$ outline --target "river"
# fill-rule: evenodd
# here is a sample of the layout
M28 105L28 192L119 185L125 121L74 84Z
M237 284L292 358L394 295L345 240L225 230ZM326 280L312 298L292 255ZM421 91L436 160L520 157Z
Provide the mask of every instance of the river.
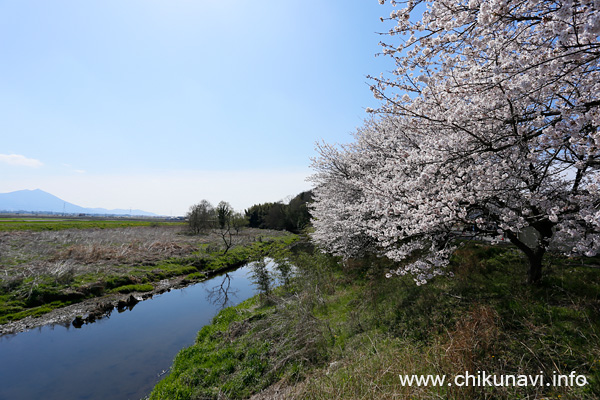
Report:
M169 368L178 351L194 343L197 332L212 319L221 308L237 304L255 294L257 290L250 280L250 265L237 270L185 288L172 290L139 303L133 309L118 313L115 309L110 316L78 328L71 326L45 326L31 331L0 337L0 400L109 399L137 400L146 396ZM221 291L228 287L227 293Z

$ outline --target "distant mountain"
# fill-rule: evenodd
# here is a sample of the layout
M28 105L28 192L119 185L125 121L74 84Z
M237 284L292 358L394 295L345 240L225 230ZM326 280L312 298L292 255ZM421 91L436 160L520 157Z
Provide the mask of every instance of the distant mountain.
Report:
M140 210L136 210L114 209L110 210L102 208L86 208L65 201L51 194L39 189L34 190L22 190L6 193L0 193L0 212L42 212L55 213L78 214L97 214L120 215L156 216L156 214Z

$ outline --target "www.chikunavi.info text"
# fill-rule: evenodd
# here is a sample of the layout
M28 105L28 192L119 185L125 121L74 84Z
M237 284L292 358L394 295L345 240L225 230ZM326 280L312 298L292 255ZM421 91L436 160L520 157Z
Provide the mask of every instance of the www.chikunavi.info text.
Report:
M552 386L559 387L584 386L588 384L587 378L583 375L578 375L575 370L568 374L561 374L554 372L550 375L544 375L542 371L538 374L531 375L491 374L484 371L478 371L472 374L466 370L464 374L458 374L452 377L444 375L399 375L400 382L402 386L439 386L480 387L486 386L493 387L528 386Z

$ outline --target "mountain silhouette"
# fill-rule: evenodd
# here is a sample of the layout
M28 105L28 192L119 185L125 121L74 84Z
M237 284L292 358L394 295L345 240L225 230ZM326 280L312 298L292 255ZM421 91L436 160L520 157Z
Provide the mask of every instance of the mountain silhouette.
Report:
M6 193L0 193L0 212L38 212L74 214L92 214L123 215L156 216L156 214L140 210L119 209L89 208L82 207L65 201L51 194L39 189L33 190L22 190Z

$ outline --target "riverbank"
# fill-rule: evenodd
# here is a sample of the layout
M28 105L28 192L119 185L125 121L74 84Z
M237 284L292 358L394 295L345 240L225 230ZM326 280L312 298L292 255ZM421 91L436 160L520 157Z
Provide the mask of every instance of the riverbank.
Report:
M252 229L245 229L232 236L232 246L225 252L221 237L216 231L203 235L188 235L184 226L171 224L110 229L67 229L56 231L18 231L0 232L0 334L13 333L50 323L67 324L72 322L76 325L91 322L109 313L115 308L132 307L136 302L167 290L203 280L222 270L235 267L290 245L297 237L283 232Z
M238 304L258 293L251 277L255 261L200 282L168 291L136 304L133 309L114 310L109 316L94 323L82 325L78 330L72 325L65 326L55 325L45 326L15 335L0 336L0 398L15 400L43 399L48 400L81 399L96 400L113 399L117 400L140 399L149 394L154 386L169 369L173 359L180 350L192 344L199 330L210 321L225 306Z
M199 332L196 343L178 354L169 373L155 388L149 399L225 398L258 400L291 398L314 399L427 399L442 398L465 399L494 398L595 399L600 396L600 270L594 267L596 260L581 263L555 258L540 286L525 283L527 266L520 253L509 246L497 247L481 244L473 244L460 249L453 257L451 267L454 278L438 277L426 285L417 287L409 277L384 278L389 265L381 258L343 264L322 254L306 255L292 259L297 268L296 277L270 295L257 296L236 307L224 310ZM543 377L543 382L509 385L461 385L460 376L484 373L498 377ZM445 384L401 385L400 376L445 376ZM580 385L552 381L555 376L580 376Z

